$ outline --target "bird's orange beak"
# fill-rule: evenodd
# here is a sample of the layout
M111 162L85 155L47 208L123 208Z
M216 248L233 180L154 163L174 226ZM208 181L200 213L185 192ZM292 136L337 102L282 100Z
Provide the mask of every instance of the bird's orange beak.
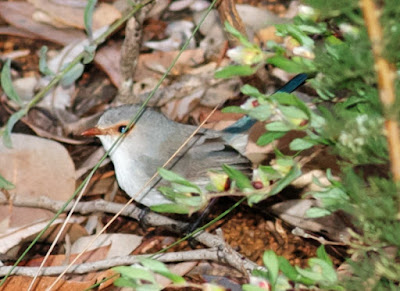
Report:
M104 133L104 131L96 127L92 127L94 128L90 128L81 133L82 136L92 136L103 135Z

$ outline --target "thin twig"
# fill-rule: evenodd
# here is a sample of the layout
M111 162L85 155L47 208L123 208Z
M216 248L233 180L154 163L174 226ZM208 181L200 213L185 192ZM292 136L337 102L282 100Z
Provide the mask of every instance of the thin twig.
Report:
M400 180L400 133L396 117L389 113L391 108L394 104L396 99L395 92L394 82L396 75L396 67L388 62L382 55L384 42L383 39L383 31L379 19L381 11L374 2L373 0L360 0L360 4L362 9L365 22L370 40L375 61L375 67L378 77L379 98L384 108L385 125L391 165L391 170L393 175L394 181L399 182Z

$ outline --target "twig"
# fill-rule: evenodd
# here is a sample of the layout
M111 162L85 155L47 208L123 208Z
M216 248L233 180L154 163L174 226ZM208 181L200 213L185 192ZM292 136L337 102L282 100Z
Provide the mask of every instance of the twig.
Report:
M142 43L142 34L143 28L142 26L146 16L153 5L149 5L144 8L136 15L131 17L128 21L126 25L125 32L125 38L121 48L121 54L120 67L121 77L122 81L118 96L117 95L116 100L124 104L135 104L140 102L140 100L137 100L137 96L133 96L132 88L133 84L133 80L132 80L138 61L140 51L140 47Z
M243 271L243 268L248 272L260 266L228 247L223 239L217 235L214 235L207 232L202 232L195 236L194 239L206 246L212 248L216 247L225 254L226 263L240 271ZM143 218L145 224L157 227L164 227L170 231L179 234L188 227L188 223L172 219L156 213L150 212ZM102 200L95 200L97 201L85 202L79 202L75 208L75 212L86 214L101 211L111 213L118 213L124 205L119 203L109 202ZM54 211L65 202L52 200L47 197L41 197L34 199L21 198L15 197L13 200L13 205L17 206L34 207L42 208ZM139 221L142 211L143 210L133 204L129 204L120 214ZM6 197L0 197L0 203L4 203L7 202ZM72 207L72 203L64 210L67 211ZM0 268L0 272L4 269Z
M152 257L152 253L148 255L136 255L116 257L106 259L93 262L82 263L71 266L67 273L70 274L85 274L91 272L107 269L117 266L124 265L129 265L140 262L138 259ZM176 262L200 260L209 260L217 262L226 262L225 255L220 253L217 248L209 248L211 249L206 249L178 252L173 252L157 255L156 260L167 263L172 262ZM44 267L39 271L39 267L18 267L13 270L12 275L20 275L29 276L33 277L37 273L42 276L48 276L59 275L65 270L65 266L54 266L50 267ZM0 267L0 276L4 276L10 271L11 267L7 266Z
M390 64L382 55L382 52L384 48L383 33L379 20L379 18L381 11L376 5L373 0L360 0L360 4L362 9L365 22L370 40L375 61L375 67L378 77L378 84L380 100L384 107L385 123L391 166L391 170L393 175L394 181L399 182L400 180L400 133L396 118L390 112L391 107L394 105L396 97L395 94L394 80L396 76L395 66Z

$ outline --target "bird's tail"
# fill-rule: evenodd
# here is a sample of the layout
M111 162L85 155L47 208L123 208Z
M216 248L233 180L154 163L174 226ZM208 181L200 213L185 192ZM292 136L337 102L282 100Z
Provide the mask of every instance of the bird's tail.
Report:
M252 118L248 116L244 116L233 124L222 131L227 134L224 137L227 143L237 150L243 154L245 150L247 144L248 138L247 132L257 121L257 119ZM283 92L290 93L294 91L304 83L308 77L308 75L304 73L297 75L290 80L282 87L275 92L275 93L279 92Z

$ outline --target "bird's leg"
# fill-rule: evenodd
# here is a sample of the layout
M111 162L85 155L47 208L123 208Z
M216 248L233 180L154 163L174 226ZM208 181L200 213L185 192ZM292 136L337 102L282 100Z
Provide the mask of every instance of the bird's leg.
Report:
M190 223L185 231L186 234L189 234L196 230L199 226L203 224L204 220L210 212L210 211L215 204L218 200L218 198L212 198L206 208L204 209L193 223ZM190 238L189 241L189 245L193 248L195 248L197 242L192 238Z

